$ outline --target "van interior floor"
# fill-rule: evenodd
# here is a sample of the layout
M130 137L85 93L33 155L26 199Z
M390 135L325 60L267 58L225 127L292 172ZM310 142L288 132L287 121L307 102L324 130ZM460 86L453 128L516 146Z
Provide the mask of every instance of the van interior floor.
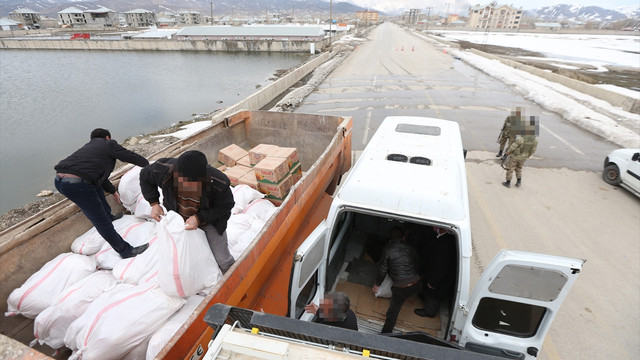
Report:
M377 272L377 265L365 255L361 258L354 258L344 264L343 269L339 274L334 290L343 292L350 298L351 310L357 315L359 331L379 334L385 321L386 313L390 303L390 298L375 297L372 290ZM425 332L437 337L441 333L441 313L432 318L418 316L414 313L414 309L424 307L423 300L416 294L406 300L400 312L393 333Z

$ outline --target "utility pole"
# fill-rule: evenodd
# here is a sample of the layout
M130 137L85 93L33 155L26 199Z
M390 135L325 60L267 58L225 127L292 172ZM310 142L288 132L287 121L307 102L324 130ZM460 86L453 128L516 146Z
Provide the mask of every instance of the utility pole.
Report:
M213 1L211 0L210 3L211 9L210 7L211 11L211 18L210 22L211 20L211 25L213 25Z
M449 22L449 11L451 3L447 3L447 9L446 14L445 27L447 27Z
M329 46L331 46L332 28L332 24L333 20L332 15L332 0L330 0L330 17L329 34Z
M426 20L426 31L428 31L429 22L430 14L430 10L433 8L429 6L430 7L427 7L428 12Z

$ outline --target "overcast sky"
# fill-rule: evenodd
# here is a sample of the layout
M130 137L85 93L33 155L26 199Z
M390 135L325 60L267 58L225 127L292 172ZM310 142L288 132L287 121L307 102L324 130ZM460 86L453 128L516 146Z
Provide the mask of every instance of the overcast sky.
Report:
M403 12L411 8L424 9L431 7L431 12L442 13L452 12L466 13L470 5L488 5L491 0L479 1L457 0L351 0L347 1L362 7L367 7L381 11L394 13ZM538 9L547 6L559 4L577 4L585 6L599 6L604 8L611 9L623 6L639 6L638 0L582 0L578 1L574 0L508 0L506 1L497 1L498 4L505 4L526 10ZM340 0L332 0L335 2Z

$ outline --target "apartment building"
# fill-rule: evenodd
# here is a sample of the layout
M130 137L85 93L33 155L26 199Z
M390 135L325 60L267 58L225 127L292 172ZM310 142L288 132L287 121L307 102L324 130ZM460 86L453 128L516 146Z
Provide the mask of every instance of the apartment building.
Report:
M157 16L155 12L143 9L135 9L123 13L125 18L126 24L132 27L146 27L155 26L157 23Z
M481 6L477 5L469 8L469 18L467 23L467 27L479 29L519 29L522 17L524 11L521 8L517 9L507 5L491 5Z

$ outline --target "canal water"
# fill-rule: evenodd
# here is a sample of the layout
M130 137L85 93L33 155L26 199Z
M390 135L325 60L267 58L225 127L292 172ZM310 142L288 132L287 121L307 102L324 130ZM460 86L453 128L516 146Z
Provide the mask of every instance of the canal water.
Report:
M0 50L0 214L37 200L36 194L45 189L53 190L54 165L88 141L91 130L98 127L109 129L114 139L121 143L125 138L153 132L181 121L192 119L192 114L208 113L222 107L230 106L272 82L276 71L298 66L309 58L310 54L271 53L144 52Z

